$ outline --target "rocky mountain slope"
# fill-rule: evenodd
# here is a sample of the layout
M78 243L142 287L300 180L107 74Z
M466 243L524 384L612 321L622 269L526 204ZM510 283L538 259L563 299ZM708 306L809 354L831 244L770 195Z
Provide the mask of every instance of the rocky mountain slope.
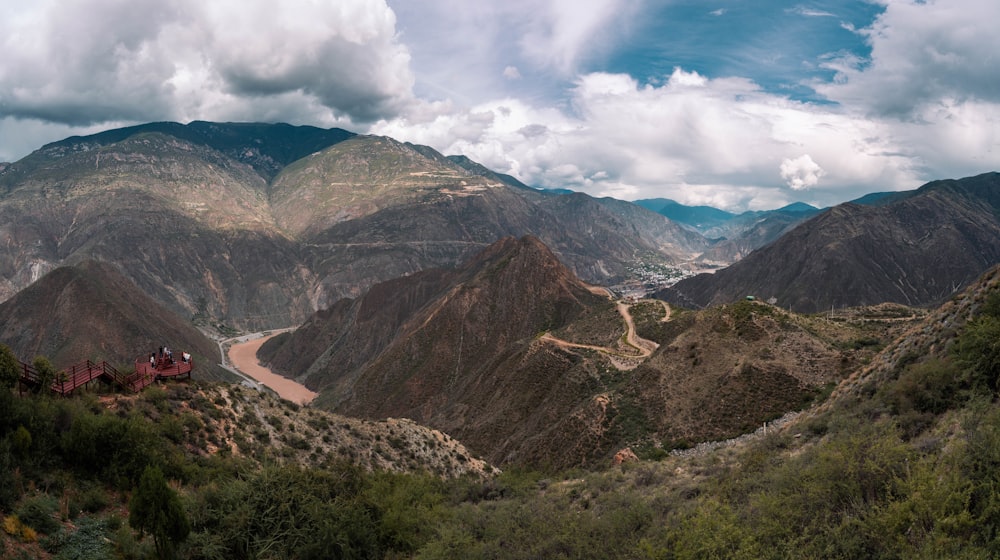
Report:
M143 409L144 401L156 401L172 415L198 417L200 424L187 419L186 426L200 426L201 432L185 430L185 438L198 443L188 448L205 458L218 454L246 458L258 463L278 462L319 467L343 461L357 465L368 470L418 473L427 472L447 478L469 475L482 476L495 473L494 468L468 451L463 444L447 434L417 424L409 420L394 418L370 421L347 417L312 408L304 408L268 394L237 386L199 383L164 383L160 395L118 396L103 399L113 412Z
M990 173L964 179L931 182L906 197L895 197L874 207L847 203L829 210L796 227L774 243L755 252L735 264L715 274L686 279L660 295L665 298L690 305L705 306L732 301L749 294L765 299L775 298L779 306L802 312L813 312L838 307L890 302L921 306L937 304L973 280L1000 259L1000 174Z
M887 333L887 328L801 318L764 304L751 303L707 312L680 312L668 318L665 307L655 300L634 306L629 321L607 296L581 282L535 237L500 241L455 270L429 270L375 286L361 298L341 301L315 316L297 331L268 341L258 355L265 364L322 392L315 405L367 418L406 417L450 433L491 462L545 464L560 467L606 461L623 446L638 445L649 449L736 435L808 402L827 384L838 380Z
M579 195L549 196L483 171L471 163L447 158L429 148L400 143L388 138L359 137L345 131L276 125L199 123L156 123L55 142L4 168L0 184L0 300L8 298L55 267L91 259L115 263L123 274L160 302L208 325L222 324L239 329L258 329L299 324L311 313L345 296L356 297L372 284L431 267L455 266L502 236L535 234L555 249L579 274L593 281L612 281L628 275L629 266L638 260L669 264L691 259L707 247L707 242L664 218L624 203Z
M86 260L77 265L57 268L0 305L0 340L7 344L22 361L30 362L35 356L46 356L58 370L88 359L95 361L108 361L123 371L130 371L135 360L163 345L192 354L197 365L196 374L197 378L235 380L235 376L217 366L219 359L218 346L187 321L148 296L109 264Z

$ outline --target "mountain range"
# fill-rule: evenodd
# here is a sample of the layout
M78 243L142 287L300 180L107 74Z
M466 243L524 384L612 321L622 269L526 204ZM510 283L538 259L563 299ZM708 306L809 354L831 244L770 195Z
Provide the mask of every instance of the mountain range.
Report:
M345 296L358 296L371 284L435 266L454 266L504 235L536 234L582 277L604 283L622 280L636 259L667 266L689 260L707 248L710 242L663 217L624 202L578 194L558 196L535 191L424 147L340 131L282 125L196 123L155 123L52 143L5 168L0 176L0 298L7 299L52 269L86 260L109 262L151 297L203 325L253 329L299 324L310 314Z
M454 435L495 464L518 462L571 466L603 461L625 446L662 448L736 435L815 399L894 333L899 319L920 316L907 308L889 321L863 311L842 325L794 314L889 302L924 307L943 301L1000 259L997 173L931 183L913 192L875 194L825 210L803 205L736 215L659 200L636 204L577 193L541 192L465 158L386 138L306 126L199 123L155 123L52 143L0 170L0 336L23 360L45 353L59 368L88 357L123 364L164 343L192 351L199 363L214 364L215 336L301 324L300 329L266 343L258 356L272 368L321 392L316 405L362 417L406 416ZM681 281L656 295L669 302L615 302L602 286L637 279L639 269L722 268ZM226 371L209 366L205 377L226 379Z
M714 305L750 295L774 301L780 306L802 312L816 312L832 308L892 302L915 306L932 306L955 294L1000 260L1000 173L988 173L963 179L934 181L914 191L878 197L875 205L845 203L818 214L771 243L717 273L688 278L659 293L659 297L697 307Z

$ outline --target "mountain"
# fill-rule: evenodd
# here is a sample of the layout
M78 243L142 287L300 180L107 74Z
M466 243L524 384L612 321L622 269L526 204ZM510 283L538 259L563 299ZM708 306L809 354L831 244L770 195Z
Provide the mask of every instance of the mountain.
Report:
M536 237L501 239L458 269L426 271L376 286L359 300L343 301L319 314L293 334L265 345L259 356L279 372L305 371L299 378L322 393L316 403L346 414L372 418L402 416L444 430L478 451L489 450L490 457L516 453L521 441L558 427L579 404L572 398L582 382L564 374L573 364L555 348L529 349L538 333L560 327L607 298L594 294L568 271Z
M87 151L119 143L133 136L145 133L161 133L197 145L208 147L244 164L248 164L265 179L271 179L283 168L296 160L345 140L352 138L355 134L339 128L325 129L308 126L294 126L282 123L273 124L257 123L216 123L200 121L194 121L186 125L172 122L157 122L110 130L85 137L75 136L43 146L42 151L74 152L82 150Z
M503 236L537 235L582 276L593 282L613 282L629 276L630 267L639 260L670 266L694 258L709 242L654 213L579 194L554 196L523 187L460 159L450 159L431 149L381 137L359 136L343 131L281 125L195 122L190 124L154 123L51 143L5 169L0 178L0 300L8 298L53 268L92 259L116 264L121 272L155 299L206 326L254 330L301 323L311 313L344 297L355 297L375 283L432 267L454 267Z
M670 300L701 307L731 301L751 294L764 299L774 298L780 306L803 312L814 312L838 307L890 302L921 306L937 304L969 283L1000 259L1000 173L989 173L969 178L930 182L915 192L873 207L844 203L806 221L771 244L713 275L701 275L684 280L659 295Z
M898 191L894 192L881 192L871 193L850 201L855 204L873 206L883 205L903 199L916 193L916 191Z
M76 265L57 268L0 305L0 340L7 344L21 360L29 362L37 355L47 356L56 368L63 368L85 360L107 361L125 371L131 370L135 359L148 355L162 345L193 354L196 366L195 378L235 380L233 375L218 367L219 351L217 344L208 339L185 319L153 300L107 263L85 261Z
M820 209L804 203L795 203L772 211L750 211L737 215L723 223L702 232L705 236L720 240L699 257L699 261L716 264L724 264L736 262L758 248L763 247L776 240L802 222L819 213Z
M635 201L635 204L661 214L679 223L687 225L696 231L702 232L725 223L734 218L735 214L709 206L687 206L670 199L644 199Z
M536 237L502 239L454 270L428 270L376 285L360 298L342 300L315 315L296 331L269 340L257 355L264 364L321 392L314 404L345 414L369 418L406 417L452 434L490 462L542 464L562 467L606 461L621 447L731 437L805 404L826 384L840 379L868 348L853 349L849 342L864 336L856 327L799 318L765 304L748 303L734 307L669 317L660 301L621 306L579 280Z
M446 157L457 165L476 175L480 175L496 182L501 182L513 187L535 191L537 190L525 184L511 175L498 173L491 170L465 156L455 155L450 155ZM573 191L567 191L559 194L567 194Z
M635 204L656 212L716 242L699 257L700 262L714 266L725 265L738 261L754 250L772 242L799 223L821 211L808 204L797 202L775 210L751 211L735 214L707 206L686 206L670 199L646 199L635 201Z

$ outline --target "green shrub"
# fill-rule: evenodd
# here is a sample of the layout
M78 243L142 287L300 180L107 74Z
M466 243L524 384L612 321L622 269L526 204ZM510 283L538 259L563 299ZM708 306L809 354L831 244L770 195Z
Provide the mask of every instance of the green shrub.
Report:
M43 493L24 500L16 510L16 514L21 523L45 534L52 534L60 529L61 525L57 517L59 506L58 499Z
M103 487L97 485L93 485L78 493L74 498L76 510L91 513L96 513L105 509L111 504L111 497Z

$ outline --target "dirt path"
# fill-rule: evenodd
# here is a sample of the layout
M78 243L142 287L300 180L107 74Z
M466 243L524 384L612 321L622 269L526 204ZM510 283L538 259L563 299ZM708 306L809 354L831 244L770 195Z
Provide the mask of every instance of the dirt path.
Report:
M281 333L274 333L269 336L257 338L243 342L235 343L230 346L228 353L229 360L233 367L276 392L280 397L299 404L309 404L318 394L291 379L275 374L269 369L261 365L256 357L256 353L267 340Z
M636 350L638 354L627 353L617 348L606 347L574 343L558 338L547 332L541 336L539 340L555 344L565 348L578 348L598 351L608 356L612 363L617 369L625 371L633 369L652 354L659 346L656 342L639 337L636 331L633 319L629 310L630 305L618 301L616 308L626 324L626 344ZM669 320L669 308L667 308L667 317Z
M665 313L664 317L662 318L660 322L665 323L670 321L672 310L668 302L662 300L658 300L662 305L664 307Z
M623 318L627 326L626 339L628 344L640 350L643 354L643 358L647 357L660 346L656 342L642 338L637 335L633 319L630 312L630 306L620 302L617 305L617 309Z

